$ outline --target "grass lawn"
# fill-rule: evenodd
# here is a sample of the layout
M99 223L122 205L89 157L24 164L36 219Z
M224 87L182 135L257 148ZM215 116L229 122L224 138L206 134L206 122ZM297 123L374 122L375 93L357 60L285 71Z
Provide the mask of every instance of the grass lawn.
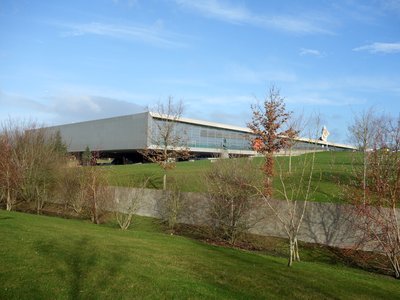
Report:
M316 159L313 180L313 188L315 192L310 200L322 202L340 202L343 189L338 185L338 181L345 182L348 180L352 166L352 161L360 155L359 153L343 152L324 152L316 154ZM149 177L148 188L162 188L162 179L163 171L158 164L148 164L120 165L103 167L109 172L110 183L113 185L128 186L138 186L138 183L142 182ZM182 191L191 192L204 192L205 188L203 184L204 173L209 170L212 164L209 160L201 160L192 162L178 162L175 168L167 172L170 179L174 177L180 186ZM300 166L304 156L292 157L292 163L294 172L291 180L299 180L300 172ZM288 165L289 157L277 157L276 172L278 175L278 165L282 166L282 169L286 169ZM255 172L260 172L260 181L263 177L260 169L263 162L263 158L257 158L253 160ZM275 189L279 190L279 181L277 176L274 181ZM276 193L275 198L281 198L280 194Z
M132 230L122 231L110 225L94 225L85 221L73 220L11 212L0 211L0 299L129 299L133 298L156 299L172 298L177 299L202 299L206 298L221 299L326 299L393 299L400 296L400 282L388 277L372 274L359 270L345 267L313 262L302 262L291 268L286 267L286 259L233 249L208 245L188 238L164 234L149 218L137 218Z

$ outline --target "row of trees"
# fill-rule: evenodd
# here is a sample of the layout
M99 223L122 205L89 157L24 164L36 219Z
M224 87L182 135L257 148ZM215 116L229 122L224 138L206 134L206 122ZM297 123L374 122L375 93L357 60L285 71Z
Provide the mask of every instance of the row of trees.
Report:
M315 169L315 152L302 156L296 182L292 180L292 168L289 159L289 169L280 165L275 166L274 154L283 149L291 149L302 126L293 118L292 113L286 110L283 99L277 89L273 87L261 105L252 106L253 116L248 126L256 136L253 144L256 150L265 156L265 162L263 166L264 182L261 187L252 180L256 172L251 172L254 167L232 161L228 163L220 162L207 174L206 181L210 204L210 219L209 224L215 236L225 239L233 244L241 233L252 226L257 220L250 212L265 205L272 211L284 229L289 241L289 267L295 260L299 261L298 236L307 206L307 202L316 188L312 186L312 178L318 175ZM343 185L345 200L354 205L349 208L356 211L355 225L363 236L359 243L355 245L356 249L365 249L365 245L374 246L376 250L386 256L396 277L399 277L400 234L398 212L400 185L400 167L398 151L400 146L400 130L399 121L385 116L378 116L371 109L355 119L349 130L353 143L357 145L361 151L361 160L353 164L353 180ZM274 207L272 199L273 192L285 199L287 209L283 211ZM308 132L308 136L318 139L318 132ZM279 182L273 191L273 177L278 177ZM321 128L317 120L310 128ZM174 126L174 122L170 122L169 129ZM163 143L167 144L168 140L164 138ZM357 152L354 157L359 158ZM306 201L297 201L302 198Z
M283 99L277 89L272 88L261 105L254 106L252 119L248 126L255 133L254 148L266 158L262 170L264 177L263 184L259 182L260 177L249 160L219 160L204 177L208 197L207 224L210 234L233 244L250 228L260 220L260 214L253 214L267 206L281 224L289 242L289 252L288 265L300 260L298 242L298 235L313 188L312 181L315 174L315 152L302 156L297 171L275 163L274 154L283 149L291 149L296 137L301 129L293 119L292 113L287 111ZM3 126L0 135L0 199L8 211L21 204L33 205L37 213L41 212L48 199L58 199L65 209L90 218L95 223L100 223L103 209L111 210L116 201L115 196L107 186L107 177L102 170L90 165L91 157L87 154L87 167L67 167L67 152L59 133L51 134L33 124L17 126L11 122ZM371 246L386 256L395 276L400 278L400 233L398 213L400 186L400 120L378 115L371 110L356 119L349 129L355 142L362 151L362 160L353 166L353 179L345 187L346 195L362 222L355 224L363 234L358 247ZM159 115L164 122L155 123L159 143L157 147L142 153L151 160L158 163L164 169L163 186L167 188L166 171L174 166L176 158L187 155L187 149L182 146L182 137L176 129L176 124L182 113L182 102L176 108L170 98L166 106L160 106ZM181 192L176 187L169 191L165 191L161 206L169 226L173 231L184 205ZM146 185L145 181L135 194L129 195L127 206L123 213L116 213L118 223L122 229L128 229ZM274 194L279 194L286 202L286 209L276 209L273 199ZM319 122L310 127L319 128ZM273 185L274 176L279 181ZM316 139L316 134L308 134ZM297 180L292 180L295 172Z
M59 134L46 135L44 130L39 128L33 124L23 125L17 126L10 121L3 125L0 136L0 147L1 151L0 160L0 197L5 203L7 210L11 210L20 202L35 203L36 210L39 214L47 199L51 197L57 185L56 178L62 166L65 162L66 149L62 142Z
M83 168L76 165L70 165L66 146L63 142L59 132L51 132L32 123L19 124L10 120L2 125L0 132L0 201L7 210L13 210L17 208L25 210L35 210L39 215L47 203L61 202L65 210L69 210L81 216L89 216L95 224L100 222L100 203L108 197L106 175L99 169L92 167Z
M93 154L87 149L82 157L85 167L67 166L67 152L59 133L51 134L33 124L17 125L10 123L1 130L1 149L0 198L8 210L14 209L16 205L33 204L39 214L49 199L56 200L63 205L65 211L71 211L76 215L88 217L95 223L100 223L102 213L106 207L109 211L115 203L114 195L107 187L107 177L101 169L91 166ZM269 204L272 195L273 153L288 145L296 132L292 127L282 131L278 131L291 116L286 110L277 90L271 89L270 98L265 101L264 110L255 114L253 125L255 129L258 125L259 132L274 124L275 132L271 128L268 133L260 136L263 147L258 150L267 156L267 162L263 169L267 178L263 187L258 185L259 172L254 172L254 165L248 160L219 161L205 177L210 202L208 224L212 235L234 244L241 235L258 221L259 217L251 214L255 208L262 206L262 202ZM165 171L163 183L166 188L166 171L174 166L174 158L185 156L188 150L180 146L179 151L173 151L182 142L175 125L182 112L182 102L176 107L169 98L168 104L160 107L158 112L165 122L155 124L160 141L156 150L149 150L144 153L150 160L158 162ZM172 230L178 221L178 215L182 207L180 191L176 188L165 193L163 211L167 212L164 216ZM143 195L144 185L136 195L130 195L125 213L115 213L121 228L128 228L134 214L138 208L137 204ZM297 250L297 235L299 224L295 229L291 228L287 231L293 245ZM286 225L287 221L280 217L280 221ZM283 172L281 178L283 183ZM262 119L263 114L266 119Z
M383 254L387 259L381 267L385 269L390 268L396 278L400 278L400 220L399 216L400 190L400 118L395 118L385 115L379 115L371 108L355 118L354 122L349 128L353 142L361 151L361 158L355 162L353 169L353 179L347 185L345 190L348 200L358 217L359 222L355 224L357 230L361 232L361 237L355 248L368 248Z
M279 191L286 201L288 209L283 212L276 209L272 203L273 189L273 179L275 175L275 154L284 149L291 150L300 131L302 126L299 118L294 119L291 112L287 111L284 102L278 89L272 87L262 104L252 106L253 116L248 126L253 131L255 138L252 143L257 151L265 156L265 160L262 170L264 177L264 183L260 185L260 172L254 169L255 165L247 160L240 160L218 161L205 176L205 182L209 203L207 213L207 223L211 236L226 240L233 245L241 235L256 224L263 216L253 213L262 211L263 207L269 207L282 225L289 240L289 267L294 260L300 260L297 238L305 212L307 201L312 194L311 183L313 178L315 154L303 156L301 170L296 170L296 175L301 179L297 182L288 180L292 175L291 156L289 162L289 169L278 165L279 175ZM181 102L175 105L170 97L166 106L159 104L157 110L158 114L164 122L156 123L154 129L156 133L151 135L154 139L153 144L158 147L147 151L143 154L152 161L156 162L164 169L164 190L166 186L166 171L174 166L173 159L187 155L187 149L182 147L184 134L177 129L177 121L181 116L183 109ZM166 200L176 204L177 200L176 193L170 192ZM176 211L165 210L175 217L172 224L176 223ZM300 197L306 201L297 202Z

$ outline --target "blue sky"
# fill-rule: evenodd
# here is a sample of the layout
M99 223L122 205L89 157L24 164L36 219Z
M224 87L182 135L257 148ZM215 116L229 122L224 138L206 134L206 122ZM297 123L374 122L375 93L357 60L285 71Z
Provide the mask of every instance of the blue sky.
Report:
M172 96L185 103L185 116L194 118L245 126L251 117L250 105L264 98L271 84L277 86L285 98L288 109L307 115L318 112L331 134L329 141L346 142L348 125L354 115L371 106L379 112L385 112L397 116L400 111L400 0L348 1L302 1L162 0L35 1L21 0L10 1L0 0L0 121L8 118L31 119L50 125L134 113Z

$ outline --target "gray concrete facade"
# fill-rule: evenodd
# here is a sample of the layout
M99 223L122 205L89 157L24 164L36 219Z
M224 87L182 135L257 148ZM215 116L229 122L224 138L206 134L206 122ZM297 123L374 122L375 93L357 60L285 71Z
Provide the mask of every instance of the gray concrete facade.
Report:
M93 151L131 151L137 149L144 149L149 145L148 137L149 123L150 121L149 112L118 117L61 125L47 128L52 131L59 131L63 140L67 145L69 152L83 152L87 146Z
M47 129L53 132L59 131L63 140L67 145L68 151L74 153L82 152L88 147L93 151L98 151L104 153L128 153L132 154L148 148L153 148L161 143L153 143L157 139L156 124L173 122L175 126L175 132L181 132L185 135L181 147L187 147L189 151L198 156L211 156L220 154L224 150L230 155L256 155L250 141L255 137L249 129L225 124L184 118L174 119L170 117L150 112L142 113L110 118L49 127ZM298 138L293 150L307 152L319 150L355 150L353 146L338 144L303 138Z

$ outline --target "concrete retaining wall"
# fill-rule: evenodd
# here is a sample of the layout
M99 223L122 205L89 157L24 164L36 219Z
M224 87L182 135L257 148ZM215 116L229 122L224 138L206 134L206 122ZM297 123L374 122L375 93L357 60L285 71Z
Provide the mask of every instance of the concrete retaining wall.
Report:
M356 215L351 206L337 204L308 202L306 211L299 235L299 240L307 242L316 243L343 248L350 248L358 241L361 234L354 225ZM203 224L207 223L206 214L208 203L207 197L200 193L182 193L185 205L184 213L179 218L179 222L190 224ZM258 220L257 224L253 228L249 230L251 233L269 236L286 237L282 225L277 219L271 209L266 206L262 206L254 212L254 218ZM139 215L159 218L161 214L160 207L165 192L161 190L146 189L142 191L140 204L137 213ZM120 187L112 187L118 202L118 210L123 212L126 210L128 199L133 197L137 191L136 189ZM277 211L283 212L288 209L288 204L284 201L278 201L276 200L271 202ZM300 208L305 202L299 202Z

